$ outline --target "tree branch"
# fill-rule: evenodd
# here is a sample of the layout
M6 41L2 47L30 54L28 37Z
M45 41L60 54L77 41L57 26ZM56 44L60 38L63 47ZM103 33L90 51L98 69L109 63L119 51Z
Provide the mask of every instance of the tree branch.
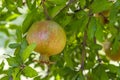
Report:
M45 1L46 0L41 0L41 2L44 12L45 15L47 20L51 20L51 18L48 13L48 11L44 3Z
M90 11L88 16L89 16L88 22L86 26L86 28L84 32L83 40L83 44L82 55L81 62L81 66L80 70L84 71L82 70L84 70L84 66L86 54L86 50L87 40L87 31L91 18L91 13Z
M86 43L87 35L87 31L85 29L83 40L83 47L82 52L81 65L81 69L83 72L84 68L84 64L86 53L85 46L86 48Z

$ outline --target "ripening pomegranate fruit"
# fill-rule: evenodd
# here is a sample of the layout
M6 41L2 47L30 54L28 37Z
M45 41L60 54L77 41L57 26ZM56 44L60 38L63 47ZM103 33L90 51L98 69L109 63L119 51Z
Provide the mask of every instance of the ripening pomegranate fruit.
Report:
M42 61L44 61L48 60L49 56L58 54L64 49L66 42L66 36L65 32L61 26L55 22L53 21L46 20L44 21L40 21L36 22L32 25L28 31L26 38L28 42L28 44L34 43L38 44L37 45L35 49L35 51L40 53L42 58L41 57Z

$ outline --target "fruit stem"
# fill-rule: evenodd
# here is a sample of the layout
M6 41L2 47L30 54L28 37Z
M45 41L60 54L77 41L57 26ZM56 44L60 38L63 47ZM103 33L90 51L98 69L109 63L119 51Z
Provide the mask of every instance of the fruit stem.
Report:
M43 63L47 63L48 65L49 61L49 57L50 56L41 54L40 57L40 62Z
M51 20L51 18L48 13L48 11L44 3L45 1L46 0L41 0L41 3L43 7L44 13L46 17L47 20Z

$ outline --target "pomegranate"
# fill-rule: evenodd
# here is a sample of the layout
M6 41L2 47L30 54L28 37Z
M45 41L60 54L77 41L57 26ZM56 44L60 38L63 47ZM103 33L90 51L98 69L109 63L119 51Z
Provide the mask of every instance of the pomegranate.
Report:
M37 45L35 49L35 51L40 53L42 58L40 58L44 61L48 60L49 56L58 54L64 49L66 42L66 36L65 32L61 26L55 22L54 21L46 20L44 21L40 21L33 23L29 30L28 31L26 38L28 42L28 44L34 43L38 44Z

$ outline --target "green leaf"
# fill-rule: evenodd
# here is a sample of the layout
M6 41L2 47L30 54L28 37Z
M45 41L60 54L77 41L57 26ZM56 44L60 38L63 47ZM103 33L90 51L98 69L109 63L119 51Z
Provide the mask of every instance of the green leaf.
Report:
M76 76L75 79L71 79L74 80L85 80L85 77L81 71L79 71Z
M101 75L100 80L109 80L107 73L104 71L102 71Z
M106 65L103 64L101 65L102 64L98 65L93 69L92 76L93 80L109 80L107 73L104 71L106 70L105 67Z
M67 15L63 13L59 13L59 15L55 16L54 15L54 20L59 23L62 27L64 27L70 24L70 22L72 18L72 17ZM62 17L62 18L61 19L61 17ZM64 21L63 22L63 20L64 20Z
M20 45L20 47L17 47L14 53L16 55L21 55L26 48L28 44L27 43L26 39L22 38L23 39Z
M101 50L102 48L102 46L98 44L93 44L94 47L92 48L95 50Z
M32 5L32 4L31 0L26 0L27 6L30 10Z
M54 18L65 5L66 4L58 6L51 8L53 9L49 11L52 18L53 17Z
M20 7L23 5L23 1L21 0L17 0L17 4L19 8Z
M111 26L112 25L114 25L118 17L117 14L119 14L119 12L120 6L119 8L120 4L120 0L117 0L115 4L114 4L110 10L110 14L109 18Z
M5 0L5 2L6 6L9 11L14 11L16 8L16 6L12 0Z
M101 12L105 10L108 10L111 6L112 4L113 3L107 0L94 0L91 6L90 6L94 13L95 12L96 13Z
M80 25L78 26L80 31L83 32L84 32L85 29L88 22L89 16L88 18L88 14L84 11L81 11L77 14L78 16L77 15L79 23L75 25ZM74 20L73 21L74 23Z
M36 8L36 0L34 0L34 1L31 7L31 10L35 10Z
M93 67L95 63L92 61L89 60L91 59L87 59L87 62L85 68L88 69L92 68ZM95 58L93 57L92 57L93 59Z
M42 78L39 76L38 76L34 78L34 80L38 80ZM43 80L44 80L44 79L43 78Z
M103 42L104 41L104 37L103 28L101 27L103 27L97 20L96 22L97 26L97 30L96 31L95 36L98 41Z
M89 24L88 29L88 36L89 40L93 40L93 38L94 38L97 27L95 18L92 17Z
M45 2L49 3L46 5L49 5L48 10L48 11L52 18L53 16L53 18L60 13L61 9L65 7L66 6L65 2L66 4L66 0L48 0Z
M20 46L20 44L16 43L12 43L8 46L12 49L14 49Z
M37 44L33 43L31 44L25 49L21 55L23 62L27 59L36 46L36 45Z
M16 58L17 57L9 57L11 58L7 58L7 61L9 65L15 67L19 66L20 62L19 64Z
M30 78L37 76L38 74L34 69L28 66L26 66L23 70L23 74L27 77L32 77Z
M7 28L4 27L6 26L0 26L1 33L2 32L3 32L8 36L10 36L10 34Z
M2 72L4 65L5 65L3 61L0 65L0 72Z
M107 66L110 71L110 72L115 73L117 73L119 71L119 67L116 66L111 64L108 64Z
M34 13L35 15L35 11L28 13L26 17L23 22L22 27L22 32L25 33L29 28L32 24L33 22L33 16L35 16Z
M85 11L81 11L77 13L76 14L77 19L74 17L75 18L71 17L71 21L69 21L69 23L66 28L68 28L68 31L70 31L72 35L73 33L77 33L81 32L79 31L84 32L85 29L88 21L88 17L86 12ZM66 20L66 19L65 18L65 20ZM64 21L63 20L63 22L64 22Z
M27 48L28 44L27 45L27 40L24 38L21 43L20 55L21 54L22 54L25 49Z
M33 2L30 0L26 0L27 6L29 9L30 10L32 10L36 8L36 0L33 1L35 2Z
M117 72L118 76L120 76L120 68L119 66Z
M18 25L14 24L10 24L9 27L9 29L14 30L18 29L16 28L19 27Z
M5 76L0 79L1 80L9 80L9 77L7 76Z
M21 72L19 67L17 68L13 68L14 71L12 73L13 80L20 80L20 76Z
M112 44L112 49L111 53L113 53L113 54L118 52L119 50L120 44L120 40L119 42L120 38L119 40L120 34L118 34L115 38L114 42Z
M6 18L7 21L11 21L15 19L20 15L17 14L10 14L12 15Z
M18 27L16 30L17 42L21 42L22 40L22 32L21 27Z
M56 80L61 80L61 78L59 74L56 75Z
M72 69L73 69L74 65L72 64L74 64L71 57L70 52L71 51L64 53L64 58L66 63L66 67L67 66Z
M86 0L78 0L80 1L80 5L83 9L86 3Z
M50 3L58 5L62 5L62 4L66 3L67 0L47 0L48 3Z

